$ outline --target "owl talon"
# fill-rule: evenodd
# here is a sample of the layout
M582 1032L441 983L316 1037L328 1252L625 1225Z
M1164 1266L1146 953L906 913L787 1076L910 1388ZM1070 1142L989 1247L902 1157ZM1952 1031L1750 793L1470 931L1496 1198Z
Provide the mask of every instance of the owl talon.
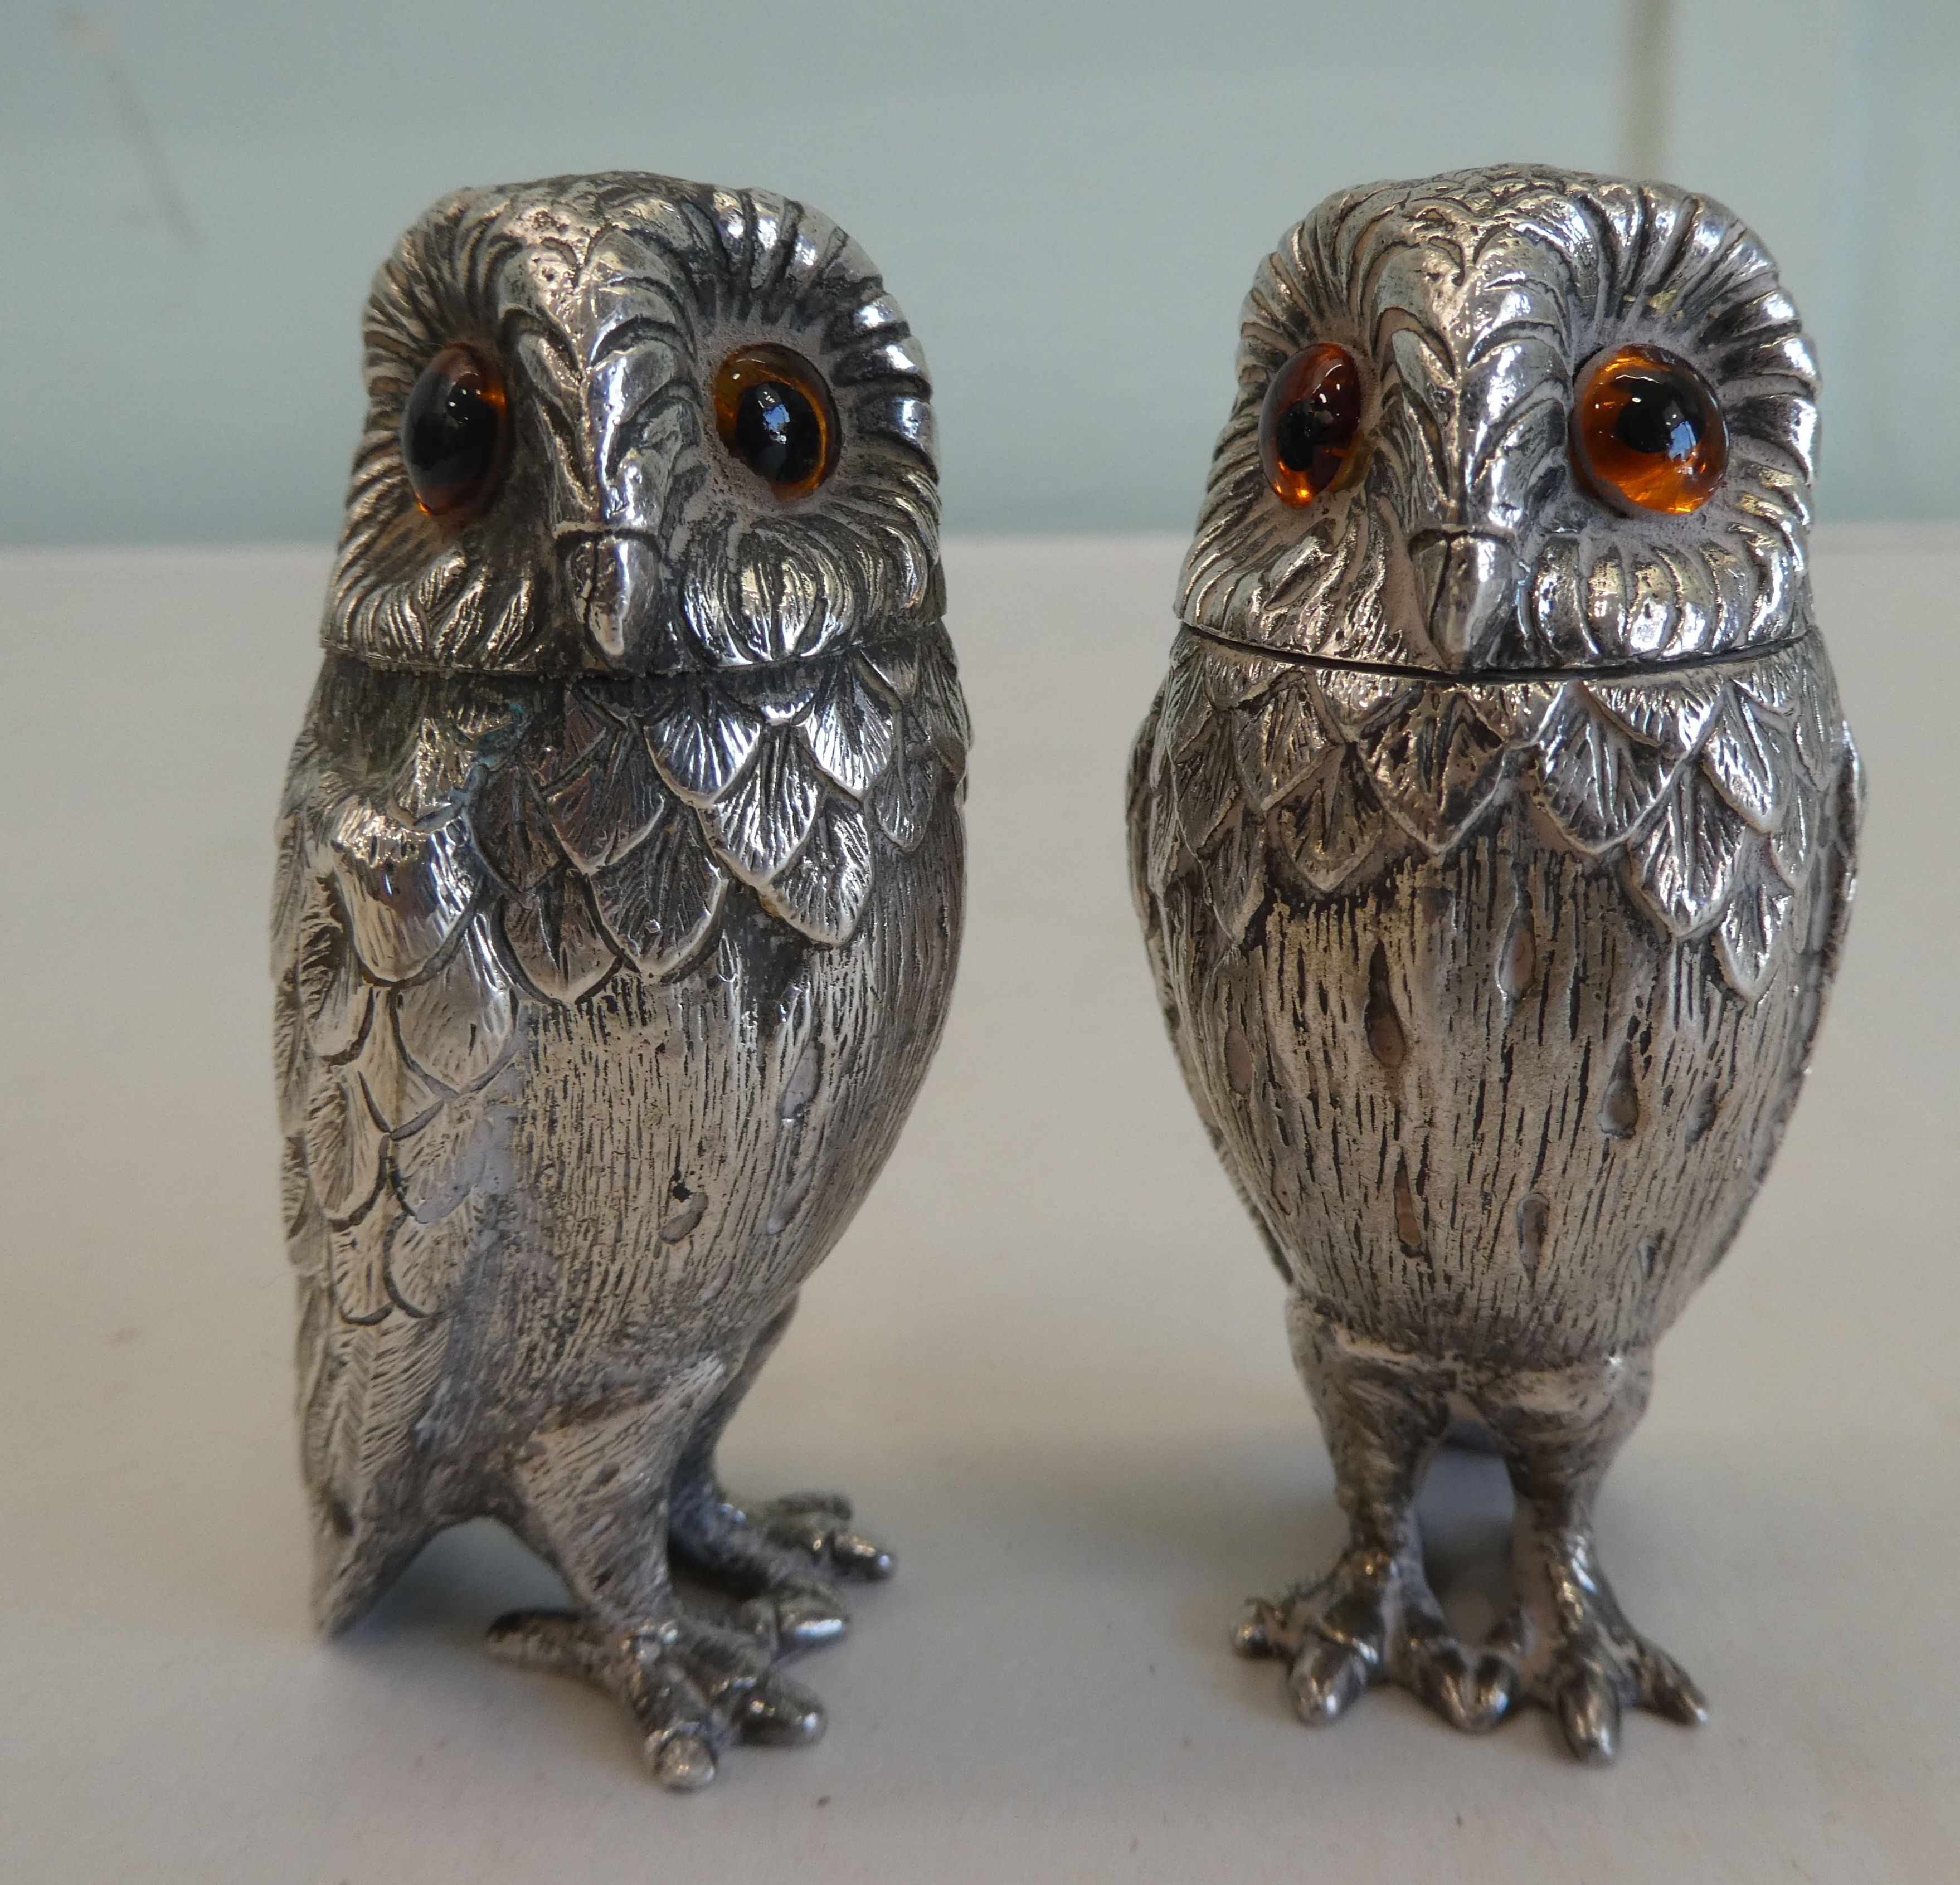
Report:
M1697 1685L1672 1658L1640 1635L1626 1622L1606 1581L1592 1564L1589 1543L1546 1555L1561 1601L1526 1606L1489 1640L1485 1653L1517 1668L1519 1693L1555 1712L1571 1753L1591 1765L1613 1762L1621 1744L1624 1710L1640 1707L1684 1725L1699 1725L1708 1718L1706 1703ZM1583 1580L1571 1573L1579 1562L1586 1566Z
M786 1655L837 1641L848 1631L850 1613L840 1594L831 1585L815 1578L792 1577L775 1588L743 1604L738 1613L741 1625L768 1645L773 1655Z
M1274 1599L1255 1599L1248 1604L1233 1634L1233 1646L1242 1656L1279 1658L1290 1663L1287 1683L1297 1713L1309 1724L1325 1725L1338 1719L1370 1686L1389 1680L1408 1689L1453 1726L1465 1732L1485 1732L1504 1717L1516 1698L1519 1680L1516 1664L1492 1645L1473 1655L1451 1635L1419 1568L1409 1558L1370 1546L1352 1546L1328 1577Z
M1518 1695L1519 1676L1513 1661L1488 1648L1474 1658L1454 1639L1442 1639L1411 1649L1410 1685L1421 1700L1459 1731L1475 1734L1490 1731L1509 1713Z
M848 1630L851 1611L834 1579L882 1580L896 1570L896 1559L889 1549L853 1524L850 1502L837 1494L804 1492L746 1508L727 1496L711 1477L677 1489L670 1518L669 1546L673 1560L702 1580L746 1600L735 1613L736 1626L765 1645L772 1656L788 1655L838 1640Z
M1249 1659L1289 1658L1297 1651L1297 1641L1289 1646L1285 1639L1284 1608L1271 1599L1254 1598L1248 1601L1232 1635L1232 1645L1236 1653Z
M826 1720L820 1702L808 1691L773 1671L743 1697L735 1718L743 1739L772 1746L807 1745L822 1737Z
M775 1647L681 1613L640 1629L612 1634L597 1633L574 1612L512 1612L492 1626L488 1640L493 1653L520 1666L582 1676L611 1694L632 1716L641 1734L643 1758L657 1782L673 1791L696 1791L715 1779L721 1753L738 1740L775 1746L806 1745L821 1737L826 1722L818 1699L772 1667Z
M1290 1670L1287 1682L1296 1714L1309 1726L1328 1726L1338 1719L1370 1685L1373 1668L1367 1654L1352 1645L1319 1639L1310 1640L1300 1651Z
M1618 1686L1607 1671L1596 1666L1581 1665L1567 1672L1557 1686L1557 1711L1567 1744L1574 1756L1591 1765L1611 1765L1618 1754L1623 1710Z
M753 1518L771 1542L804 1554L814 1565L868 1581L883 1581L896 1571L896 1556L871 1535L858 1530L851 1523L853 1511L848 1500L838 1495L806 1492L792 1495L768 1502L757 1509Z
M1641 1705L1685 1726L1704 1725L1708 1719L1708 1705L1696 1683L1671 1658L1642 1639Z
M711 1783L716 1777L718 1766L712 1747L702 1737L685 1731L663 1731L649 1737L644 1745L644 1758L657 1783L671 1791L696 1791Z

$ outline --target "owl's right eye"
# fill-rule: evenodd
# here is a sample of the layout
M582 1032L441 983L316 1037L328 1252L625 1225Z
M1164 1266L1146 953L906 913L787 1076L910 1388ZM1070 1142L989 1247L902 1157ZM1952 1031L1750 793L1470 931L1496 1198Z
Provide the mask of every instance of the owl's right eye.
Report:
M1258 431L1260 451L1266 477L1276 494L1289 506L1303 507L1328 488L1338 475L1360 431L1362 383L1357 364L1344 349L1331 343L1312 344L1291 357L1272 378L1264 398Z
M1626 345L1602 355L1585 370L1570 421L1572 457L1582 482L1594 495L1615 509L1685 516L1707 503L1722 482L1727 463L1728 436L1720 403L1706 380L1685 361L1657 348Z
M814 365L791 349L773 345L756 345L740 349L723 362L713 386L717 431L724 447L786 501L810 494L829 476L837 459L838 424L824 378Z
M442 349L417 377L405 404L399 435L402 457L420 508L430 517L446 518L480 510L494 489L508 460L510 439L508 403L503 382L494 363L474 348L458 343Z

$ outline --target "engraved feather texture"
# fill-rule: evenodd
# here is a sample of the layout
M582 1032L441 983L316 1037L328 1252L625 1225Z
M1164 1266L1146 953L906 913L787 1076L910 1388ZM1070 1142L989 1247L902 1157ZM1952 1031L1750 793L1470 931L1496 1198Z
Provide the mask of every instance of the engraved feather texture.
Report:
M1383 1337L1549 1356L1639 1345L1655 1340L1727 1244L1774 1148L1812 1039L1847 911L1858 772L1821 644L1814 634L1758 660L1631 679L1437 683L1274 660L1185 633L1132 763L1132 880L1181 1064L1223 1153L1298 1285ZM1510 1217L1553 1171L1563 1204L1537 1241L1568 1256L1575 1274L1519 1268ZM1644 1136L1603 1131L1599 1111L1626 1044L1650 1117ZM1395 1192L1405 1165L1410 1198L1448 1184L1435 1235L1406 1249ZM1654 1127L1713 1086L1723 1124L1687 1142ZM1647 1237L1678 1219L1693 1231L1653 1274L1635 1259ZM1601 1298L1598 1268L1620 1277Z
M714 1477L713 1445L788 1319L798 1286L843 1231L889 1152L940 1035L962 929L966 711L943 615L928 384L910 331L863 255L822 218L782 199L617 174L457 194L411 229L378 278L368 315L369 412L322 632L327 655L289 770L280 821L272 946L288 1247L300 1280L302 1461L317 1521L318 1613L331 1629L358 1616L434 1530L485 1512L506 1519L565 1576L574 1611L498 1628L506 1654L592 1676L628 1708L666 1785L699 1785L733 1738L809 1738L821 1711L772 1668L777 1653L838 1633L846 1613L818 1569L890 1567L835 1499L745 1513ZM458 344L498 363L515 440L488 500L453 520L418 507L402 443L409 391L428 362ZM793 348L834 400L838 444L819 488L786 499L718 431L710 393L719 361L751 344ZM670 1546L705 1580L749 1601L736 1636L680 1606L667 1579Z
M620 591L628 593L625 666L660 670L771 663L835 648L858 634L939 614L933 423L924 354L862 250L821 215L776 196L621 173L455 193L409 230L377 278L365 320L368 420L358 452L323 634L326 644L401 666L542 672L592 664L578 630ZM434 351L461 335L495 347L522 390L508 494L498 513L456 534L434 529L414 505L396 444L405 399ZM828 377L848 440L840 475L790 510L728 463L715 437L711 384L717 364L735 339L783 342L806 354Z
M1289 1288L1288 1330L1328 1443L1351 1539L1331 1572L1248 1608L1239 1647L1287 1660L1295 1709L1309 1723L1334 1720L1371 1683L1398 1682L1461 1728L1481 1730L1526 1701L1550 1706L1583 1759L1612 1759L1625 1707L1699 1720L1704 1705L1679 1666L1629 1626L1597 1564L1590 1501L1646 1402L1652 1349L1732 1240L1795 1105L1842 946L1853 885L1862 776L1812 609L1806 565L1816 374L1796 315L1760 244L1727 211L1688 192L1525 167L1503 167L1337 195L1293 229L1259 272L1242 315L1239 386L1182 574L1169 672L1131 755L1128 803L1131 876L1161 1006L1192 1101ZM1591 361L1631 347L1701 377L1726 432L1726 472L1698 507L1678 513L1611 502L1574 469L1577 389ZM1458 1643L1426 1582L1414 1500L1429 1461L1465 1422L1481 1428L1508 1466L1519 1508L1513 1569L1518 1607L1482 1645ZM1303 348L1344 348L1363 396L1341 475L1300 502L1268 482L1259 433L1268 384Z
M657 1095L619 1100L623 1116L646 1115L611 1148L586 1136L602 1108L586 1095L583 1131L562 1119L542 1144L532 1122L543 1094L570 1102L563 1080L618 1079L606 1063L682 1053L659 1086L723 1060L721 1106L768 1114L767 1082L745 1095L737 1079L742 1031L787 1027L780 1013L728 1014L737 1035L722 1043L680 1018L758 977L737 968L772 930L801 964L769 1000L803 1005L778 1051L789 1063L826 1025L841 1041L825 1063L824 1098L858 1084L870 1144L840 1135L824 1155L802 1147L801 1183L826 1180L821 1229L841 1230L902 1117L942 1016L959 924L956 795L967 730L948 642L940 631L913 637L904 661L851 654L829 663L794 714L766 721L712 675L677 685L659 676L508 682L381 670L349 656L329 656L288 781L274 938L293 1260L334 1313L310 1312L303 1370L331 1404L307 1407L313 1470L347 1510L390 1488L443 1375L444 1343L391 1326L446 1311L495 1244L542 1234L522 1222L553 1167L571 1159L554 1244L592 1233L603 1198L639 1216L641 1251L606 1282L651 1318L679 1271L724 1302L676 1318L689 1340L727 1339L724 1321L759 1315L753 1295L689 1264L673 1224L686 1210L690 1247L775 1298L791 1290L829 1238L772 1232L768 1262L733 1257L716 1237L723 1211L790 1181L771 1146L715 1146L711 1106L684 1155ZM886 904L919 910L926 927L872 946L858 938L882 887ZM753 729L739 765L696 765L730 722ZM730 1166L705 1206L702 1162ZM513 1171L523 1147L539 1164ZM651 1326L634 1340L657 1353Z
M1316 656L1424 667L1452 665L1430 641L1418 603L1436 577L1425 564L1441 534L1473 531L1500 545L1519 606L1503 613L1481 665L1519 669L1621 665L1732 652L1803 633L1809 618L1803 570L1816 424L1816 368L1798 317L1765 250L1732 214L1707 198L1668 188L1522 167L1366 187L1336 195L1293 229L1260 271L1242 311L1237 399L1221 438L1179 593L1182 621L1236 640ZM1661 347L1701 369L1717 391L1731 440L1730 472L1709 507L1694 517L1605 517L1574 481L1565 432L1577 368L1608 341ZM1277 366L1311 339L1348 347L1363 373L1369 457L1360 477L1303 510L1282 504L1263 475L1257 439L1261 399Z
M1711 939L1726 981L1747 1000L1759 995L1792 900L1808 883L1844 771L1856 764L1820 639L1785 643L1759 660L1678 667L1645 678L1571 676L1453 683L1272 660L1188 632L1180 637L1140 761L1146 793L1138 805L1150 895L1194 872L1204 875L1221 930L1236 939L1275 879L1305 898L1368 883L1408 858L1449 857L1510 806L1552 848L1612 873L1645 918L1679 941Z

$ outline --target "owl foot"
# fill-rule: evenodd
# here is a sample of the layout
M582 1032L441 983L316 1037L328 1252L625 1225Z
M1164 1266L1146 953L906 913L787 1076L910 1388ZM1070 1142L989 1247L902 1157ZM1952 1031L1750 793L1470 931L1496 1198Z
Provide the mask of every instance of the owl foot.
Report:
M535 1610L511 1613L493 1623L487 1638L492 1652L518 1666L581 1675L606 1690L628 1711L642 1738L642 1755L655 1779L672 1791L696 1791L714 1779L720 1757L737 1741L801 1746L821 1737L826 1721L819 1701L773 1668L771 1646L681 1613L636 1629L602 1635L574 1613Z
M1387 1681L1408 1688L1453 1725L1467 1732L1484 1732L1502 1718L1515 1697L1516 1667L1503 1655L1487 1651L1473 1658L1452 1636L1418 1566L1375 1547L1351 1546L1327 1577L1274 1599L1253 1599L1234 1632L1234 1646L1242 1655L1275 1658L1289 1662L1288 1688L1296 1712L1309 1725L1325 1725L1338 1719L1368 1686Z
M705 1581L746 1598L738 1614L741 1627L772 1642L781 1655L835 1641L848 1628L849 1608L835 1583L820 1572L862 1580L882 1580L892 1575L896 1561L889 1549L852 1524L850 1502L835 1494L803 1492L744 1508L711 1483L691 1496L677 1487L670 1513L669 1549L676 1562Z
M1677 1662L1631 1628L1583 1542L1548 1557L1542 1569L1550 1575L1548 1591L1542 1586L1491 1639L1487 1648L1506 1658L1517 1669L1520 1693L1556 1713L1570 1752L1589 1764L1608 1765L1617 1756L1624 1710L1641 1707L1684 1724L1698 1725L1707 1719L1707 1704L1697 1686Z

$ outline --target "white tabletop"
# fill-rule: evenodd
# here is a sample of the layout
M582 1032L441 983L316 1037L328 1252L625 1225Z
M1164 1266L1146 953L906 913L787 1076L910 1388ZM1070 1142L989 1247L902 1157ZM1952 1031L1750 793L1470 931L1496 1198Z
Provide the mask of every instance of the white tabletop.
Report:
M1662 1350L1654 1405L1605 1489L1603 1558L1631 1615L1701 1680L1715 1712L1700 1731L1633 1716L1616 1769L1580 1769L1535 1712L1472 1741L1387 1691L1325 1733L1291 1719L1277 1665L1235 1661L1226 1639L1241 1598L1321 1568L1340 1533L1328 1464L1287 1358L1277 1281L1185 1101L1154 1010L1121 863L1122 758L1163 664L1177 545L1160 539L956 543L947 556L953 623L975 715L971 920L950 1030L905 1139L731 1435L726 1460L738 1488L839 1485L901 1553L898 1580L860 1597L853 1636L799 1666L832 1718L813 1751L738 1750L707 1794L667 1797L645 1779L624 1718L595 1691L494 1662L477 1639L497 1611L549 1595L549 1575L488 1526L441 1540L348 1640L313 1639L291 1405L291 1292L277 1229L264 933L272 805L312 671L320 552L17 553L0 558L0 965L10 990L0 1092L0 1877L77 1884L414 1885L438 1880L880 1881L1201 1880L1949 1881L1960 1875L1960 1283L1952 1200L1960 1168L1955 873L1941 841L1959 827L1960 536L1870 530L1825 536L1816 560L1821 609L1873 790L1846 977L1780 1160L1732 1253ZM1489 1473L1459 1475L1443 1503L1457 1548L1496 1538L1503 1494Z

